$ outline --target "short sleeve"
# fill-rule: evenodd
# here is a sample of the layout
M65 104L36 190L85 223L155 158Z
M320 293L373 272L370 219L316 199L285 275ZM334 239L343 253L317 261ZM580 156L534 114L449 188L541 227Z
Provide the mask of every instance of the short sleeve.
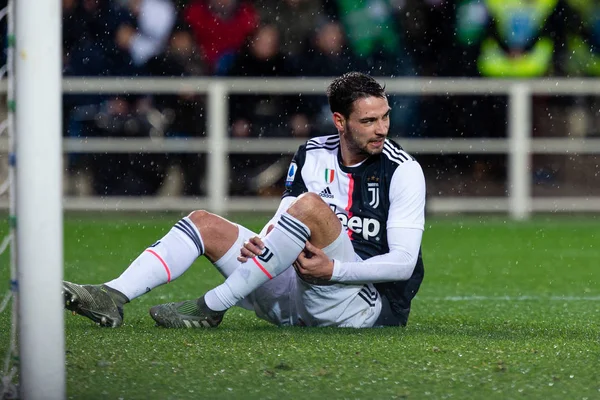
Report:
M306 146L303 145L298 148L288 168L285 180L285 190L281 198L283 198L290 196L297 197L308 191L301 172L305 162L306 156Z

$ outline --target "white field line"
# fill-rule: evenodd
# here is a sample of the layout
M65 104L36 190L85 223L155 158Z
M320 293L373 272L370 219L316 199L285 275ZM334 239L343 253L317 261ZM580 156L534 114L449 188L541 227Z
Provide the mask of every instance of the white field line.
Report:
M532 296L528 295L516 296L483 296L474 295L470 296L451 296L439 297L417 296L416 299L424 301L434 301L465 302L492 301L505 301L509 302L524 301L554 301L573 302L577 301L590 302L595 302L600 301L600 295L594 296Z

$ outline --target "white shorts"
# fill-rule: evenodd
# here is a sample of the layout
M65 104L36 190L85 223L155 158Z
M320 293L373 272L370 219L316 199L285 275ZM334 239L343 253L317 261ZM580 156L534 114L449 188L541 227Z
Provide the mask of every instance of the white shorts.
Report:
M381 297L372 284L349 285L343 284L317 285L307 283L298 276L294 268L290 267L281 274L268 281L245 298L238 305L245 308L254 310L257 316L276 325L285 326L328 326L360 328L373 326L381 311L382 303ZM323 250L330 258L342 261L356 261L360 259L355 253L348 235L343 230L339 237L330 245ZM235 257L239 254L239 250L245 241L257 234L240 225L238 239L218 263L226 262Z

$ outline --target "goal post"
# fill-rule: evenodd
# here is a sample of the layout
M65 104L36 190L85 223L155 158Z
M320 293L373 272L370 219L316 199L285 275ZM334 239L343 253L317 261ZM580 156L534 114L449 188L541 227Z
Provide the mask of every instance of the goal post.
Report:
M64 315L61 294L61 284L63 273L62 155L62 94L61 81L62 77L61 0L17 0L15 6L15 39L16 47L14 55L15 95L16 168L16 237L18 301L18 333L20 364L20 396L25 399L65 399L65 364Z

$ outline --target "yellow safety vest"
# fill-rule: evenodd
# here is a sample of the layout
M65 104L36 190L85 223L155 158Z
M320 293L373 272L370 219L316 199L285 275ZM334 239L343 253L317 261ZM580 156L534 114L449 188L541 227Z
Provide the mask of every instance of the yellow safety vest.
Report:
M512 56L506 53L494 39L488 38L482 42L482 49L478 61L478 67L481 75L491 77L513 77L517 78L538 77L547 74L552 64L552 60L554 45L551 39L547 38L543 38L539 39L532 49L517 56Z
M549 37L540 37L534 45L525 52L517 55L508 54L500 45L495 38L490 37L483 40L477 64L481 75L491 77L514 77L518 78L537 77L547 74L551 70L554 48L554 42ZM541 0L535 1L513 0L487 0L486 5L492 17L501 30L510 29L505 26L508 22L511 15L520 8L533 8L539 26L539 30L543 29L547 17L551 15L559 0Z

